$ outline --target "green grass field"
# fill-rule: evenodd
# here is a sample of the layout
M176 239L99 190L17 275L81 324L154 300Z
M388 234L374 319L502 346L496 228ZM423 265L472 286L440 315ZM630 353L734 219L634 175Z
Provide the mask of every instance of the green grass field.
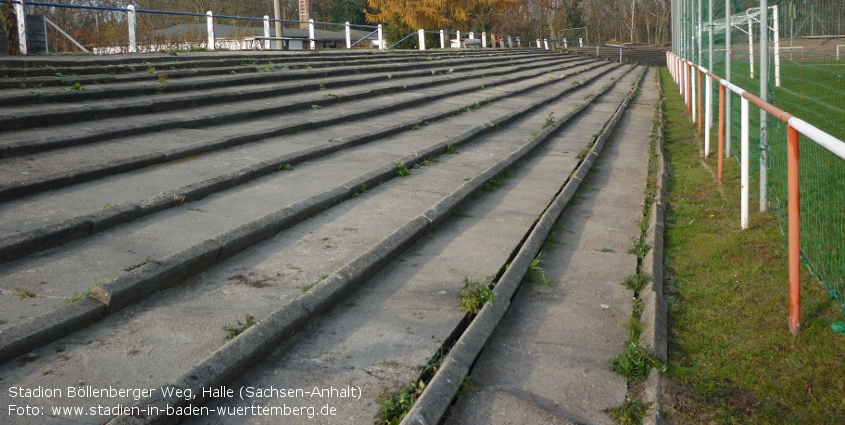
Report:
M845 211L845 162L802 135L801 142L801 242L803 261L819 281L823 283L845 318L845 248ZM774 78L770 77L770 103L802 119L841 140L845 140L845 61L829 60L795 61L781 60L781 87L774 87ZM769 118L768 123L768 179L769 204L778 217L784 236L786 232L786 162L787 126L778 120ZM759 174L760 136L759 109L752 104L749 109L750 117L750 166L753 177ZM755 94L759 94L759 79L750 79L748 63L732 62L732 81L737 85ZM731 108L732 136L731 149L733 156L738 159L740 154L740 98L733 94ZM759 197L756 185L752 184L752 203L756 209ZM715 62L714 73L724 76L724 62ZM718 104L718 86L714 90L714 109Z
M664 393L666 416L676 424L845 424L845 336L831 332L831 323L842 319L838 307L824 287L814 280L806 270L802 271L803 309L803 332L795 338L788 331L787 248L779 229L777 214L752 212L750 229L739 230L739 166L734 160L726 163L724 184L719 186L711 172L716 169L715 155L703 160L698 154L703 141L696 135L667 71L663 68L662 76L666 99L665 152L671 178L667 181L666 278L667 305L669 309L669 358L667 374L670 379ZM824 207L831 214L843 213Z

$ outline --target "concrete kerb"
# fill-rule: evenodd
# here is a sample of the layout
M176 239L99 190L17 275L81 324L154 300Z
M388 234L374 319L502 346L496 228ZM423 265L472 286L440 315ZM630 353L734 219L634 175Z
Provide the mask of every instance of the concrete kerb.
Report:
M647 69L645 68L637 79L637 83L620 105L592 147L589 155L579 165L575 175L566 181L560 193L544 212L509 266L497 283L493 291L497 297L496 301L485 304L481 311L457 341L438 371L406 415L401 424L408 425L422 425L439 423L443 415L460 388L472 365L506 311L512 298L522 281L532 261L539 253L546 237L554 224L560 216L601 150L604 142L612 132L633 95Z
M664 363L668 360L668 314L663 291L664 230L665 222L665 195L666 169L663 149L664 139L662 115L664 110L663 101L664 94L658 77L657 83L660 94L658 113L660 120L655 148L657 164L655 179L655 198L649 216L648 229L645 236L645 242L651 245L652 249L646 254L641 264L641 272L651 274L653 278L641 291L641 298L644 306L641 318L645 328L640 337L639 345L655 355ZM662 373L653 367L645 381L642 401L650 407L642 421L646 425L663 425L662 410Z
M268 353L266 347L276 347L295 332L333 306L425 234L489 181L518 159L513 154L483 172L487 179L473 178L438 203L439 207L430 209L407 223L367 251L340 268L301 297L276 311L271 317L282 319L259 322L242 335L216 351L185 373L178 381L177 386L195 389L198 394L199 389L224 384ZM502 302L496 307L487 308L488 312L481 311L476 328L483 330L478 335L489 334L504 314L510 302ZM144 423L149 424L171 423L172 417L141 418L119 417L108 423L113 424ZM459 377L458 386L468 371L468 366L453 362L449 372L443 373L443 381L449 385L455 383L448 376L452 373ZM518 150L523 158L544 139L545 135L525 145L533 148ZM172 406L186 403L185 399L175 398L170 399ZM483 344L470 344L464 340L468 348L480 350ZM136 403L138 407L149 405L153 400L141 400ZM446 400L446 407L454 394ZM303 317L299 311L305 312ZM457 374L453 371L457 367Z
M294 164L402 132L410 129L421 122L432 122L447 118L449 113L439 112L434 114L395 125L391 128L380 130L283 155L272 160L250 165L231 173L191 184L147 199L138 203L128 202L86 215L78 217L79 222L68 221L48 227L20 233L13 236L0 239L0 262L8 262L41 250L48 249L164 209L174 205L173 199L178 197L187 202L199 199L217 191L226 189L276 171L281 164ZM177 148L155 154L162 163L209 151L208 146L230 146L243 144L292 131L289 125L269 131L265 131L252 137L236 136L221 138L219 142L205 145L203 149L192 147L181 149ZM518 113L482 125L483 129L473 128L477 135L493 129L499 124L505 124L518 118L549 101L557 99L586 82L569 87L544 100L536 102ZM67 181L79 182L94 179L74 171L60 174L56 178L44 177L61 185L44 185L43 190L54 189L65 185ZM8 187L0 190L1 196L22 195L32 187ZM489 98L487 102L495 102L540 86L536 85L520 91L500 94ZM448 139L445 143L457 146L469 141L465 139L468 132ZM293 127L311 127L313 124L297 124ZM83 225L88 220L95 222L94 226ZM596 78L612 70L614 66L599 74ZM138 168L151 164L143 163ZM567 73L562 79L572 75ZM411 107L410 102L403 107Z
M146 297L159 290L170 286L191 275L175 271L181 267L190 266L191 273L202 271L197 265L210 265L228 258L249 246L265 239L321 210L354 196L361 184L367 183L369 188L393 178L396 165L386 164L381 167L324 192L226 232L214 238L138 268L119 278L92 289L92 296L101 303L105 315ZM73 305L68 305L12 326L0 332L0 365L5 363L17 356L51 342L56 338L76 331L87 325L75 320ZM503 161L507 166L494 166L486 171L487 180L473 178L420 216L435 226L441 222L473 193L481 189L487 182L516 161L513 153ZM160 211L174 205L174 197L185 197L181 192L170 192L145 200L140 213ZM496 125L479 125L464 133L461 139L449 139L455 146L459 146L492 129ZM526 145L535 146L541 142L552 129L557 129L576 114L571 112ZM446 150L446 143L437 143L421 151L435 155ZM510 113L503 121L512 120L514 116L521 116L533 109L533 107ZM49 329L61 327L64 331L60 334L36 331L39 325ZM412 154L400 160L408 165L420 159L419 154ZM46 336L42 338L26 338L27 333ZM565 89L551 98L556 99L571 89ZM519 151L526 155L529 151L524 146ZM577 113L584 109L586 103L577 108ZM68 324L61 321L64 316L68 316ZM606 91L609 87L603 87L599 93ZM186 263L175 262L175 257ZM545 104L537 101L536 106Z
M52 341L83 328L100 320L105 316L106 305L92 298L85 298L79 301L61 307L23 322L19 325L8 328L0 332L0 365L12 359L44 345L45 341Z
M324 99L301 101L296 103L282 104L251 111L239 111L205 115L187 120L179 118L163 118L153 122L147 122L118 128L106 129L66 138L61 136L13 142L2 145L4 156L19 156L54 149L82 144L93 143L111 138L143 134L161 130L177 128L193 128L240 119L247 119L306 109L313 105L327 106L338 102L333 97ZM369 90L340 98L348 101L358 98L387 94L402 90L426 88L443 84L438 79L407 85L398 85ZM538 67L529 63L516 69L500 70L485 73L485 76L507 75L526 70L534 70ZM547 70L539 70L527 76L512 77L489 83L490 86L500 85L523 78L531 78L544 74ZM444 92L432 97L431 100L476 90L473 86L467 88ZM453 78L449 82L457 82L471 80L479 76L469 74ZM568 58L564 58L544 64L548 67L561 63L576 62ZM371 115L376 110L370 110L345 118L348 119ZM395 111L398 105L391 105L389 107L383 106L379 110ZM419 100L404 102L416 106Z

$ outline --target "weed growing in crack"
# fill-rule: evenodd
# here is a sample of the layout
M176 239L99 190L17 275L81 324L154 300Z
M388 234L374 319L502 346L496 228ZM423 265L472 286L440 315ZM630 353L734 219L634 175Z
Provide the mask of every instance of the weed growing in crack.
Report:
M473 217L472 216L461 209L459 208L460 209L455 210L451 215L455 217L465 218L469 217Z
M12 294L16 296L20 297L20 299L32 298L36 298L37 297L37 293L31 290L26 289L22 289Z
M652 281L652 276L647 274L638 273L627 276L624 282L625 286L633 291L638 294L643 288L646 284Z
M290 171L294 170L294 167L290 164L286 163L284 164L280 164L277 171Z
M316 279L312 282L306 285L301 285L300 288L302 292L306 292L324 280L329 276L327 275L321 275Z
M225 325L221 328L227 333L223 341L228 341L233 339L244 332L251 327L257 323L256 319L252 315L246 314L244 321L238 320L237 325Z
M396 169L395 176L398 177L404 177L410 175L411 173L410 171L404 163L396 163L397 171Z
M636 399L629 393L628 393L624 402L620 405L607 411L608 415L613 419L615 423L622 425L630 425L641 424L648 409L648 405Z
M584 147L576 156L576 158L580 161L582 161L589 155L590 151L590 147Z
M466 312L470 318L476 316L487 302L495 301L496 297L489 286L478 282L470 282L466 277L463 282L463 287L460 295L456 295L461 301L461 310Z
M365 184L363 184L356 193L354 193L353 197L357 197L359 196L367 191L367 185Z
M629 382L638 382L646 377L652 367L661 368L661 363L655 356L632 342L627 345L625 350L610 361L611 369L621 374L627 378Z
M449 144L446 144L445 147L445 153L448 154L454 155L459 153L458 149L453 145Z
M632 238L633 245L628 251L628 253L636 255L640 259L644 258L645 256L651 248L650 244L646 243L644 237L641 236L640 238Z
M549 276L539 265L541 261L541 252L530 264L525 276L526 279L538 285L543 286L553 286L554 283Z
M545 129L551 126L555 123L555 119L553 115L553 112L549 112L549 113L544 124L543 129Z

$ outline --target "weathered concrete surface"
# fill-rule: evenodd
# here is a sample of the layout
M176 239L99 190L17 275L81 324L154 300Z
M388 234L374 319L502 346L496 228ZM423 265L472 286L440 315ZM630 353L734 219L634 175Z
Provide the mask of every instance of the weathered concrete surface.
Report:
M463 279L480 281L496 274L554 194L577 164L576 155L590 139L589 135L600 130L608 115L590 112L573 119L564 136L555 137L513 168L513 175L499 191L484 194L463 206L459 215L444 222L439 228L416 244L359 290L290 341L274 355L230 385L236 388L244 386L308 389L351 386L360 389L361 399L331 398L216 400L208 405L213 408L241 408L252 405L279 407L294 405L319 408L325 405L337 408L339 415L332 417L286 417L284 423L367 423L379 409L379 398L392 394L419 375L418 366L425 363L454 330L464 316L457 307ZM609 93L596 102L596 109L620 102L629 89L633 76L629 74ZM473 144L458 155L444 160L459 163L470 157L488 155L488 146ZM211 423L274 423L276 418L240 417L212 418ZM560 106L553 104L532 118L535 126L541 127L549 111L562 117ZM490 140L491 144L504 144L512 135L506 132ZM189 419L189 423L205 423L209 418ZM438 167L433 167L425 172L437 172Z
M647 173L649 137L658 94L652 71L643 80L642 94L629 108L573 202L559 221L560 228L551 235L560 242L548 242L544 251L542 266L556 284L551 288L526 282L515 297L510 309L481 354L472 372L469 394L460 398L446 422L450 424L479 423L503 424L522 423L584 423L609 424L613 422L603 411L623 403L627 389L625 378L610 370L609 361L624 349L627 337L625 325L631 314L631 291L622 286L625 276L636 273L636 257L628 252L632 238L638 237Z
M21 289L32 289L42 296L25 305L16 299L9 300L9 309L2 314L0 329L26 317L31 317L59 305L75 293L85 293L97 284L123 276L126 268L160 258L221 233L251 219L255 219L320 191L329 189L378 166L395 163L398 159L457 133L463 128L499 119L568 85L562 82L506 102L497 102L470 114L463 114L425 126L425 130L399 134L357 147L298 164L292 172L278 172L177 208L171 208L85 239L12 263L0 265L0 271L5 277L0 284L0 289L9 294ZM193 169L199 176L228 161L225 154L173 164L169 167L156 167L62 190L58 198L39 194L44 213L51 210L50 204L57 199L67 199L65 206L57 209L66 212L75 206L79 212L92 206L72 200L77 192L84 201L98 196L94 208L101 208L100 202L124 198L138 187L157 184L160 189L181 178L189 179ZM307 133L289 138L277 138L249 149L242 147L227 155L233 158L244 156L253 161L271 153L274 147L283 151L314 145L313 138L318 136L339 138L349 133L366 131L370 123L357 123L342 126L329 134L324 130L315 135ZM12 216L27 220L26 211L40 210L29 204L12 203L9 211L17 211ZM494 144L484 148L490 155L504 147ZM441 106L458 105L465 101L442 101ZM526 130L522 137L529 138L532 130ZM484 92L472 93L470 100ZM588 94L595 89L585 89Z
M221 344L223 324L233 323L248 313L261 320L281 305L302 292L299 287L343 264L405 221L415 209L419 214L440 198L509 152L529 138L533 129L541 129L548 113L540 111L507 129L502 126L501 131L481 145L464 147L460 155L443 155L439 163L412 171L412 178L397 179L316 216L263 244L258 245L179 286L109 317L100 324L38 350L28 363L12 363L1 368L11 381L31 385L38 382L62 386L80 381L101 386L113 382L158 386L170 382ZM470 256L461 261L484 267L487 275L495 273L511 251L505 245L518 243L519 238L507 237L499 226L517 222L527 227L539 211L521 212L520 201L503 203L501 214L478 213L498 226L477 226L477 237L498 236L491 246L497 249L499 259L489 258L474 249L480 242L453 248ZM424 362L451 331L463 315L456 307L454 291L441 294L438 280L421 286L396 303L397 309L406 311L425 294L432 294L450 309L451 326L442 326L425 337L426 345L417 348L413 358L402 365L405 380L420 361ZM393 151L399 140L385 141L349 152L371 152L358 159L382 160ZM524 196L536 196L535 203L547 203L553 191L540 196L526 190ZM385 307L381 320L388 323L399 321L389 308ZM572 147L565 150L574 156L585 139L575 138ZM314 162L298 167L287 179L311 167L320 168ZM572 105L573 99L558 102L565 107L555 113L559 117ZM203 211L215 197L191 205ZM326 177L342 170L342 165L326 171ZM593 126L602 124L606 117L595 116ZM432 261L432 270L450 270ZM88 342L98 344L98 350L90 351ZM349 162L349 168L357 169L358 160ZM90 417L85 420L102 422L103 418ZM296 179L298 186L306 185L306 180ZM321 173L315 173L310 179L320 180ZM449 240L460 231L446 233ZM67 363L60 363L62 357L74 359ZM453 284L459 289L461 281L459 277ZM326 161L344 161L330 156ZM469 276L468 271L460 271L461 276ZM343 324L353 320L338 318ZM366 302L367 310L376 309ZM583 93L596 91L594 86Z

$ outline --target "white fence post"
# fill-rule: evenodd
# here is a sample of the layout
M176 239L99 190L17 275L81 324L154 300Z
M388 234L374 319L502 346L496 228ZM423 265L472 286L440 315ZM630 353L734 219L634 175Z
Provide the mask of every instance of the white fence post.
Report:
M482 32L481 38L482 42L481 46L482 48L486 48L487 41L486 36L486 32Z
M458 42L458 47L459 49L461 45L460 41L461 39L460 35L460 31L456 31L456 38Z
M568 49L567 39L565 38L562 39L563 43L564 49Z
M773 35L774 55L775 77L775 83L776 87L781 87L780 59L779 32L779 21L778 6L773 6Z
M705 110L706 118L704 122L705 132L705 137L704 150L705 158L709 157L711 134L711 125L713 112L712 109L712 78L707 74L705 78L706 83Z
M215 50L215 41L214 28L213 15L212 11L207 11L207 36L208 34L207 46L208 50Z
M378 36L379 50L383 50L386 48L383 36L383 29L382 24L378 24L377 30L378 34Z
M467 38L471 39L474 39L474 32L469 32L469 37Z
M13 3L13 10L16 16L17 22L17 27L20 53L24 55L28 54L27 44L26 17L24 1L25 0L21 0L20 3Z
M511 48L513 47L513 40L511 36L509 34L507 37L508 47Z
M546 39L543 40L544 44L545 50L549 50L549 47L548 40Z
M440 43L441 49L445 49L445 36L444 31L442 28L440 31Z
M419 50L423 51L426 50L425 41L425 36L424 29L419 29L418 31L419 45Z
M749 213L749 117L749 101L743 97L741 99L741 229L748 229Z
M315 50L316 48L315 33L315 27L313 18L308 20L309 32L310 46L311 50Z
M691 94L691 117L693 123L697 123L697 86L698 80L697 82L696 68L690 68Z
M579 47L584 47L583 42L583 38L579 38Z
M136 27L136 13L134 5L128 5L127 8L128 12L127 15L127 19L129 35L129 53L137 53L138 49Z
M351 29L349 21L345 22L345 27L346 47L347 49L351 49Z
M754 59L753 42L754 44L753 37L753 21L749 18L748 25L749 47L749 60L750 74L750 78L754 79Z
M270 37L270 24L269 17L268 15L264 15L263 20L263 29L264 37ZM271 41L269 40L265 40L264 43L264 47L265 51L270 49Z

